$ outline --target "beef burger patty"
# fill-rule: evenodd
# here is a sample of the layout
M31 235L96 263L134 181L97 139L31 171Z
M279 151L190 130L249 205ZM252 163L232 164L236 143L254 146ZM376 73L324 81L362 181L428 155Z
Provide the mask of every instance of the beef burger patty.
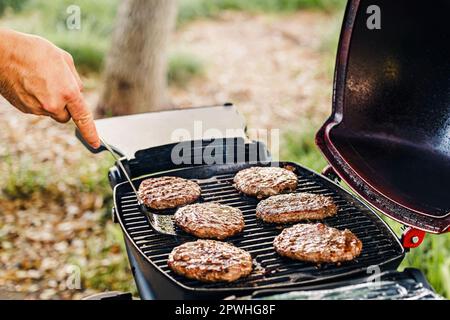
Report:
M199 185L192 181L177 177L160 177L156 178L152 178L146 179L141 183L138 191L138 195L145 205L153 209L168 209L191 203L197 200L201 194L201 189Z
M258 203L256 210L256 216L266 222L275 223L284 223L297 222L309 219L321 219L335 215L337 212L337 207L331 198L326 196L308 193L293 193L288 194L272 196Z
M297 186L297 177L295 173L285 169L277 167L252 167L239 171L234 178L234 184L237 190L238 190L249 196L255 196L258 198L262 198L278 194L284 191L294 191Z
M174 220L177 225L186 232L200 238L212 238L222 240L238 233L242 231L245 224L243 214L239 209L213 202L206 203L192 204L178 209L174 216Z
M176 273L191 279L195 279L204 282L217 282L222 281L231 282L248 275L252 272L252 259L249 253L230 244L223 242L212 240L198 240L194 242L188 242L174 248L169 256L168 262L168 266Z
M315 224L298 224L292 227L285 229L275 238L273 243L276 251L281 255L292 259L318 263L333 263L352 260L360 254L362 249L362 242L349 230L342 231L325 225L321 223Z

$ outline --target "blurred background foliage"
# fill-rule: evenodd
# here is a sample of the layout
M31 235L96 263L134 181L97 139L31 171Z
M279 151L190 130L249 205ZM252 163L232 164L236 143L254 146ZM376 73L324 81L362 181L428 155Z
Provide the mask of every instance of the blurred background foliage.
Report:
M14 29L44 36L72 54L77 65L83 74L96 76L101 72L110 37L119 0L61 0L57 1L37 0L0 0L0 26L7 26ZM178 28L182 28L193 21L201 19L214 19L220 16L223 11L243 11L256 14L275 15L282 15L305 9L329 12L340 12L345 4L343 0L179 0ZM87 259L100 260L110 254L111 250L120 251L119 259L114 262L92 266L76 262L87 267L83 271L83 285L98 290L124 290L135 291L128 268L121 233L118 227L107 222L109 217L106 211L100 222L106 235L105 243L100 244L94 240L88 246ZM32 197L33 193L56 194L55 198L65 196L58 192L61 182L58 176L53 174L51 163L38 169L32 166L33 159L22 155L19 162L16 153L12 152L2 157L4 178L0 185L3 196L12 199ZM427 236L423 245L407 254L402 267L416 267L425 272L428 279L438 292L450 299L450 234L439 236ZM292 125L295 129L288 129L282 136L282 158L300 163L317 171L321 170L326 163L314 143L314 135L322 122L305 119ZM65 181L76 192L87 193L91 192L102 193L105 199L104 207L111 207L111 194L106 177L106 170L112 164L111 159L104 158L97 167L92 168L88 165L79 165L77 169L77 181ZM207 63L185 50L173 52L170 56L168 78L171 86L186 86L189 81L204 75L208 67ZM335 32L322 41L323 64L325 76L331 79L333 71L335 50L340 26L336 25ZM82 15L82 30L73 33L65 27L66 8L73 4L80 6ZM399 235L401 226L389 220L388 222ZM322 88L328 93L332 88Z
M222 10L237 10L253 12L277 13L290 12L302 9L316 9L330 11L342 7L344 1L340 0L248 0L244 1L240 0L181 0L178 19L178 23L181 24L200 18L212 18L218 15Z
M0 14L7 15L7 25L16 30L43 35L60 47L68 51L72 54L77 65L84 72L101 72L106 51L108 47L117 7L119 0L60 0L56 1L36 0L3 0L0 4ZM280 14L292 12L300 9L335 10L343 7L345 1L340 0L202 0L179 0L178 21L179 26L194 20L204 18L214 18L225 10L238 11L276 13ZM176 53L170 56L169 80L177 82L185 80L187 76L193 76L201 74L202 64L186 52ZM74 32L68 31L65 25L65 20L67 16L67 8L71 5L77 5L81 8L82 20L83 25L80 31Z
M6 10L9 9L15 11L15 12L20 11L27 1L28 0L2 0L0 3L0 15L3 15Z

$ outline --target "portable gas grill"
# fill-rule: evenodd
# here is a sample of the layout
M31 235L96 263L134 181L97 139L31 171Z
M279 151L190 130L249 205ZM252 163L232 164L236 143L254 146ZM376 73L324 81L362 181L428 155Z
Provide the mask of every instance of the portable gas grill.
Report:
M232 104L153 113L97 120L98 132L123 156L122 161L137 188L144 178L171 175L193 180L202 187L200 202L214 201L239 208L244 214L245 230L227 241L250 252L254 260L254 270L251 275L232 283L203 283L176 275L167 266L168 254L187 239L159 234L153 230L146 215L139 210L137 199L119 166L111 167L108 178L114 190L113 220L121 225L132 270L141 299L177 299L196 298L257 297L286 292L341 287L347 284L362 284L380 272L392 283L409 283L408 288L430 288L418 270L395 271L409 249L420 245L426 232L435 233L448 232L450 223L450 198L448 194L450 175L450 64L449 55L450 31L445 22L450 3L439 0L426 7L420 1L353 1L347 5L339 47L335 77L332 114L317 135L315 140L330 164L321 175L293 162L273 162L265 144L247 139L244 122ZM254 165L290 167L298 176L298 193L303 191L331 196L339 208L338 215L324 219L324 224L341 229L349 229L357 235L364 245L361 255L353 261L340 264L314 264L281 258L273 249L272 242L283 228L256 220L255 211L258 200L238 193L232 185L233 176L240 170ZM382 29L368 29L366 8L375 4L381 9ZM406 225L400 240L376 213L375 209ZM353 189L357 196L346 191L339 185L341 178ZM175 210L166 210L163 214L170 218Z

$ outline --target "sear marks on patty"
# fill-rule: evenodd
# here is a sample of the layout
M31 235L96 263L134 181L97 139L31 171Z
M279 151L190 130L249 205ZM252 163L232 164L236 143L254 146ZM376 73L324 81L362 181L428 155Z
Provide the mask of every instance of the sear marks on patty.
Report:
M287 191L294 191L297 186L297 177L295 173L285 169L277 167L251 167L238 172L234 178L234 184L236 189L249 196L255 196L258 198L262 198L278 194Z
M316 220L321 219L335 215L337 212L337 207L331 198L323 195L308 193L293 193L288 194L272 196L258 203L256 210L256 216L266 222L273 223L288 223L311 219Z
M347 230L341 231L337 229L329 227L320 223L315 224L298 224L292 227L283 230L274 240L274 249L281 255L292 259L317 263L334 263L352 260L360 254L362 249L362 243L351 231Z
M191 203L197 200L201 194L201 189L199 185L192 181L177 177L161 177L157 178L150 178L143 181L140 185L138 192L139 197L147 207L154 209L168 209Z
M230 244L223 242L212 240L198 240L194 242L188 242L174 248L169 256L168 265L174 272L185 277L205 282L218 282L222 281L231 282L248 275L252 272L252 259L249 253Z
M186 232L194 235L200 238L212 238L222 240L232 236L242 231L245 224L243 214L239 209L213 202L206 203L192 204L178 209L174 217L175 223Z

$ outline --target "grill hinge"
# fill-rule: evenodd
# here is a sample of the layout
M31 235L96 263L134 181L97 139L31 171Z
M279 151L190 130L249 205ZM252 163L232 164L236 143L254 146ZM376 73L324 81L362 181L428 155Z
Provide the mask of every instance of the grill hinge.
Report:
M338 184L341 182L341 178L338 175L334 169L331 165L327 165L322 171L322 175L323 175L334 182Z
M407 227L404 231L401 237L401 241L404 248L406 249L417 248L423 241L425 237L426 233L426 232L411 227Z

